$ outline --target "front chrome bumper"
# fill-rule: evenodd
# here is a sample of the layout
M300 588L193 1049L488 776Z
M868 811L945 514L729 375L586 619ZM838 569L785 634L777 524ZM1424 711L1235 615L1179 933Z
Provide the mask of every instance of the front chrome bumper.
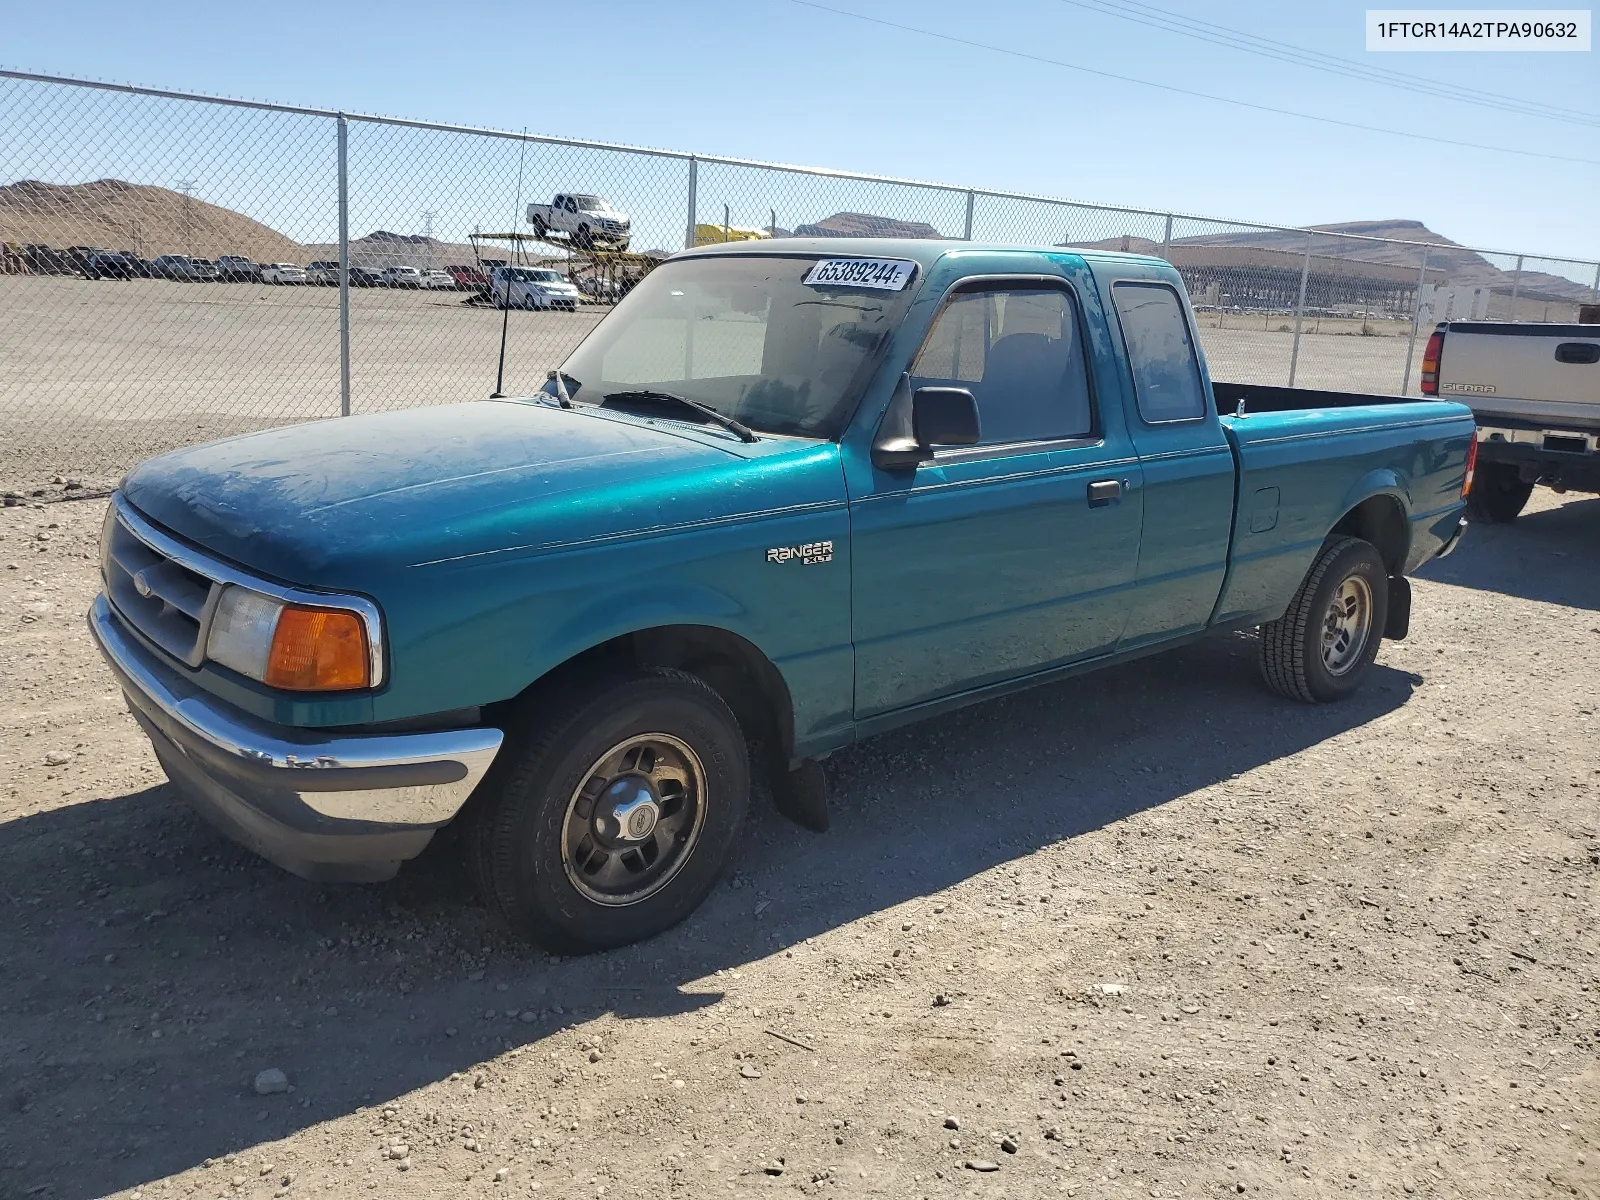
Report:
M96 598L88 615L89 628L124 692L131 712L150 738L160 761L177 788L225 833L288 870L312 878L384 878L423 849L435 829L455 816L494 760L504 737L499 729L481 728L389 734L342 734L274 725L242 712L193 686L128 633L103 595Z

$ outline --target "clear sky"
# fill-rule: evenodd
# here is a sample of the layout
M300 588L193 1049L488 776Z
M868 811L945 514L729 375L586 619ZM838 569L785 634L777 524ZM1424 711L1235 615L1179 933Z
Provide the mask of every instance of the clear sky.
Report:
M790 0L702 0L695 4L632 2L320 3L220 4L213 0L61 0L7 4L0 58L6 67L260 99L830 167L1284 224L1409 217L1466 244L1600 259L1600 62L1591 54L1366 54L1362 3L1149 0L1167 10L1419 80L1589 113L1591 121L1559 121L1342 77L1139 24L1070 0L820 0L837 14ZM1039 58L1341 121L1576 159L1569 162L1362 131L1087 74ZM934 31L944 40L880 22Z

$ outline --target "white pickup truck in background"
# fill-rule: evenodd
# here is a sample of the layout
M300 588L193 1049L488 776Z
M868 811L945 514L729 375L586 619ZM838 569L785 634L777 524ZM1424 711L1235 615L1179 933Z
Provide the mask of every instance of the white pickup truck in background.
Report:
M628 215L615 209L606 198L589 194L562 193L555 196L550 204L528 204L527 220L541 239L551 232L564 235L575 246L585 249L601 248L626 251L630 241L630 221Z
M1468 509L1474 519L1488 523L1510 522L1520 513L1537 483L1558 491L1600 492L1600 324L1548 324L1457 321L1440 324L1428 341L1423 360L1422 393L1470 405L1478 423L1478 458Z

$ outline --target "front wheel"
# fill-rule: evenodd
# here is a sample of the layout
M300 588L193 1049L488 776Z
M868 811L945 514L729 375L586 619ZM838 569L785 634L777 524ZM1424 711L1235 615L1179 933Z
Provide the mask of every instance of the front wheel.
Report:
M1506 463L1487 463L1478 465L1467 500L1468 512L1473 519L1486 524L1511 522L1519 515L1531 495L1534 484L1521 478L1519 469L1514 465Z
M615 677L579 696L529 714L524 742L488 780L475 803L468 838L472 869L487 902L521 932L555 952L576 953L620 946L656 935L684 919L700 905L725 869L744 822L750 785L747 749L737 720L719 695L699 678L674 670L652 669Z
M1267 686L1287 697L1315 703L1340 700L1356 691L1369 673L1387 623L1389 574L1375 546L1355 537L1335 537L1324 544L1283 616L1260 627L1260 667Z

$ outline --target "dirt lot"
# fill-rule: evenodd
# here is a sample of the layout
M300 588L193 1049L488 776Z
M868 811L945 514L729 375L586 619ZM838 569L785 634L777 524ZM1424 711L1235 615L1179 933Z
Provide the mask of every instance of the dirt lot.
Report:
M733 876L689 923L645 946L556 961L509 939L471 899L446 844L384 887L306 885L222 842L175 800L89 646L81 616L94 590L98 501L0 510L0 748L6 783L0 809L0 1197L537 1196L545 1197L976 1196L1600 1196L1600 810L1600 501L1540 494L1516 526L1481 530L1418 582L1411 639L1387 645L1370 686L1341 707L1303 708L1259 688L1248 637L1207 643L890 734L830 760L835 827L812 836L761 808ZM264 1069L282 1070L293 1090L258 1096L253 1082Z
M28 491L57 475L110 485L134 463L167 449L247 430L339 414L337 291L331 288L176 282L160 280L92 281L79 278L0 276L0 488ZM462 293L356 289L352 294L352 408L357 412L482 398L494 388L501 326L498 310L462 304ZM1392 321L1369 325L1380 336L1360 337L1361 322L1313 319L1307 322L1295 378L1301 386L1392 393L1400 388L1409 340ZM1287 380L1292 350L1292 318L1210 313L1200 314L1200 334L1216 378L1278 384ZM512 393L532 391L606 311L585 306L576 313L512 313L508 325L506 389Z

